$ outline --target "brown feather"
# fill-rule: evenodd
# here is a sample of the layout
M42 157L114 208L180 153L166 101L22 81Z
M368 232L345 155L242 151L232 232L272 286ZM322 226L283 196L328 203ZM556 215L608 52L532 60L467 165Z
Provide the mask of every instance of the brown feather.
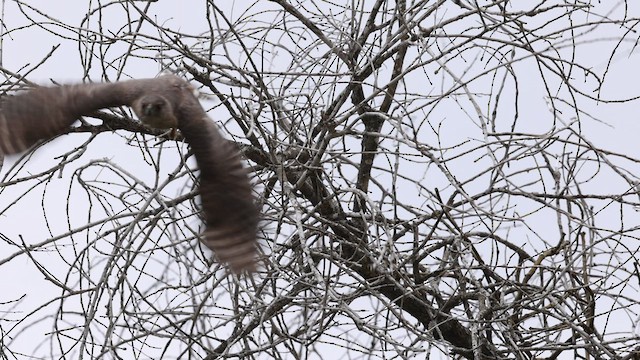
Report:
M220 261L226 263L233 272L252 271L256 268L257 245L256 237L259 218L259 213L254 203L247 171L242 165L240 154L230 142L223 138L194 95L188 83L176 76L164 76L153 79L132 80L117 83L70 85L55 87L41 87L13 96L4 97L0 102L0 154L13 154L26 150L39 140L52 138L62 133L81 116L106 107L131 106L143 122L154 127L173 127L177 124L194 154L200 169L200 191L206 226L202 241L207 246L212 249Z
M179 121L178 127L193 151L200 170L200 191L207 229L204 234L203 243L213 250L220 261L227 263L234 272L255 270L256 245L256 235L259 218L259 212L253 201L252 191L246 169L242 166L241 157L234 145L222 137L217 128L207 116L197 100L192 94L188 94L183 105L176 110Z

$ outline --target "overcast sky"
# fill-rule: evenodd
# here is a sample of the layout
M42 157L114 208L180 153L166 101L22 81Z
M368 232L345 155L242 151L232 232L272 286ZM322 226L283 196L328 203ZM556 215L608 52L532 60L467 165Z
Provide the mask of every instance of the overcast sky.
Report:
M23 73L39 61L55 47L59 45L45 65L28 75L28 80L39 83L83 81L83 68L79 59L77 43L73 41L63 41L60 36L76 39L74 32L48 23L45 16L25 7L27 15L45 24L41 27L32 26L21 28L31 23L12 1L4 1L4 28L13 30L2 38L2 66L11 71ZM65 169L61 179L52 179L47 186L47 206L57 209L49 212L46 220L40 209L43 188L20 201L19 205L0 216L0 233L12 238L23 236L27 243L43 241L51 228L54 237L67 229L66 203L69 188L68 179L74 169ZM597 146L640 159L640 147L637 139L640 129L638 118L638 101L610 104L585 101L586 106L583 110L595 115L598 119L581 122L583 133ZM632 42L620 43L620 49L610 64L608 56L610 51L602 52L602 42L581 45L580 62L590 64L596 72L602 73L609 64L611 69L606 74L606 83L599 94L589 94L604 99L629 99L640 96L640 62ZM59 1L29 1L41 12L64 23L104 32L119 28L126 21L116 6L106 10L100 27L95 16L87 23L82 23L88 9L97 7L98 2ZM0 303L28 294L23 305L28 309L31 299L35 298L32 304L39 304L38 293L45 298L50 288L37 270L27 265L31 261L25 259L2 265L0 272L15 274L14 278L4 280ZM148 165L141 157L132 156L126 143L128 134L102 134L83 156L83 162L105 158L139 174L141 179L152 182L154 171L145 172ZM190 6L177 6L171 1L152 3L152 14L157 22L181 32L206 34L209 28L203 19L204 6L198 2L189 2ZM87 138L86 134L60 137L39 153L20 174L34 173L51 165L54 157L72 148ZM530 98L522 104L523 119L531 122L531 129L535 129L537 119L543 124L549 116L549 109L545 106L544 93L531 93ZM161 67L148 59L129 59L119 79L153 77L161 71ZM216 2L218 6L228 7L227 14L230 19L235 19L246 10L242 8L249 2ZM79 205L71 209L71 223L79 226L86 220L87 205ZM468 129L448 128L450 139L469 136ZM601 191L610 185L604 180L584 186L586 188ZM0 199L16 199L20 187L11 187L10 194L0 193ZM96 67L91 74L91 81L101 81L101 69ZM0 176L4 176L15 158L5 160ZM175 166L173 158L167 155L167 167ZM613 36L604 29L597 38ZM114 46L114 58L124 45ZM272 64L278 65L278 55L274 53ZM145 7L146 2L135 2L138 7ZM566 122L572 121L572 114L567 114ZM114 81L118 71L110 71ZM531 87L541 86L531 79ZM446 117L446 109L442 109L440 114ZM613 210L612 221L618 221ZM184 189L173 188L176 194ZM114 69L123 65L115 62ZM530 81L524 78L521 85ZM538 129L545 131L546 124ZM24 339L27 349L29 339ZM576 71L576 78L583 76ZM262 16L268 18L269 12Z

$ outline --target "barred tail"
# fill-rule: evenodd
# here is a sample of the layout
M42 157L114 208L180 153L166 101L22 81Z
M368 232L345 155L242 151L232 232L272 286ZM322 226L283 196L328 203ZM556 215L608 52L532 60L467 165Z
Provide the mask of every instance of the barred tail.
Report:
M257 254L255 240L255 233L247 233L246 229L241 229L234 226L219 227L213 228L208 228L203 235L203 243L214 251L217 259L221 262L227 264L233 273L248 272L252 272L256 270L256 261Z

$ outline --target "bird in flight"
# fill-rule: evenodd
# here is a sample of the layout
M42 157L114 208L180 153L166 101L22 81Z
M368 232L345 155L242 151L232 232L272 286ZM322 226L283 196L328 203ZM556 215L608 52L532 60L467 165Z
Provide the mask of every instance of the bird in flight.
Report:
M104 108L123 106L130 106L141 121L150 127L163 129L178 128L191 149L200 168L199 190L206 227L201 237L204 244L212 250L219 261L226 264L235 273L254 271L256 266L259 213L254 201L247 171L242 165L240 154L232 143L223 138L215 124L207 115L194 94L193 89L185 80L173 75L166 75L157 78L133 80L109 83L66 85L55 87L38 87L16 95L0 97L0 155L15 154L26 150L39 141L54 137L64 132L80 117Z

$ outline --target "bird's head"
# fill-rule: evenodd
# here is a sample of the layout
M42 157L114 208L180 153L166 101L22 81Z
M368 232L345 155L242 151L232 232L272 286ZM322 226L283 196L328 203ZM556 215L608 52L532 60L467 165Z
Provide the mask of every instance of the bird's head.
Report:
M142 112L145 117L152 116L157 116L163 111L163 107L167 104L166 103L163 99L158 99L158 101L143 102L141 106L142 106Z
M170 102L163 96L156 94L150 94L142 97L133 103L132 107L139 119L145 124L151 127L164 129L177 127L177 121Z

